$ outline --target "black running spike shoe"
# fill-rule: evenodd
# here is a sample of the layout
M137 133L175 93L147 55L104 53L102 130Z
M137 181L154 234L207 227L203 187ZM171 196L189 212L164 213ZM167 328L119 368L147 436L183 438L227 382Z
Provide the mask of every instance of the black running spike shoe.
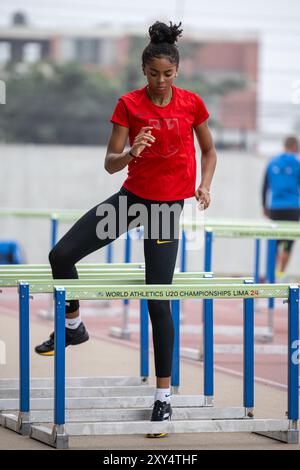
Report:
M70 345L78 345L88 341L89 335L82 321L77 329L66 328L66 347ZM40 355L45 356L54 356L54 332L52 332L48 340L39 345L35 347L35 352Z
M153 410L152 412L151 421L160 421L171 420L172 413L172 409L171 404L166 403L165 401L163 402L159 400L156 400L154 404ZM149 433L145 436L148 438L156 438L165 437L169 434L167 433L161 433L157 434L157 433L153 434Z

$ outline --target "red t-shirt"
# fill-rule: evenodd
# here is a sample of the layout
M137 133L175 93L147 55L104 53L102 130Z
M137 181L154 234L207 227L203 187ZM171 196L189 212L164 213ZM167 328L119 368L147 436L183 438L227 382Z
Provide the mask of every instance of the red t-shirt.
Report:
M173 201L188 198L194 196L196 180L196 164L193 128L205 121L210 116L200 96L193 92L172 86L173 94L171 102L163 107L154 104L148 96L146 86L123 95L119 100L111 118L112 122L129 128L129 140L130 146L143 126L154 126L151 133L157 138L151 147L147 147L141 152L141 156L132 160L128 165L128 175L123 185L127 190L143 198L160 201Z

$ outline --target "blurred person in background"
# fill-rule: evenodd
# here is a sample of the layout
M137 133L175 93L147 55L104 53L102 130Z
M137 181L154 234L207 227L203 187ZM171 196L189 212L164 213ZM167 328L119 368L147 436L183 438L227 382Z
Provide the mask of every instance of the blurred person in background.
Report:
M272 158L269 162L265 171L262 192L262 202L264 215L272 220L281 221L299 221L300 209L300 160L298 155L299 147L298 140L292 136L288 136L284 142L284 152ZM278 240L277 244L276 267L276 279L283 281L285 278L285 272L290 258L291 252L294 242L293 240Z

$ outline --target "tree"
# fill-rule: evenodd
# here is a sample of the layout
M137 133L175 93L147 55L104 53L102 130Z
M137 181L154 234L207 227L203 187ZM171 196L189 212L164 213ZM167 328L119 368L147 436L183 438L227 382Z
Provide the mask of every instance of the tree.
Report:
M7 102L0 117L0 140L9 142L59 143L63 144L92 145L102 144L106 142L110 129L110 117L112 109L112 105L116 100L118 94L115 88L106 77L98 72L88 72L76 64L57 65L47 62L42 62L21 71L15 67L11 68L7 73Z

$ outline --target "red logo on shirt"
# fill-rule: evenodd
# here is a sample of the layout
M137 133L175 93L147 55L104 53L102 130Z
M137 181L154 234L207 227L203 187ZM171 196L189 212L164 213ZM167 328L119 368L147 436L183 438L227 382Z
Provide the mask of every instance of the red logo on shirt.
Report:
M178 151L180 145L181 145L180 133L179 118L149 118L149 126L153 127L151 134L155 136L156 140L154 144L148 150L149 154L153 154L158 157L169 158L175 155Z

